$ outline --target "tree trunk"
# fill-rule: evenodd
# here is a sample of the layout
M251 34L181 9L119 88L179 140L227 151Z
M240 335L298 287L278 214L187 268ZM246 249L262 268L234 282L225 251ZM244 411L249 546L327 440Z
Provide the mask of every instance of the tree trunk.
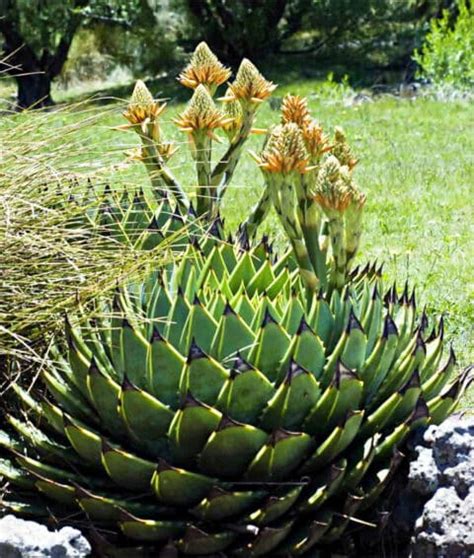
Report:
M83 16L78 9L88 6L90 0L75 0L74 7L77 11L72 10L64 31L57 45L52 52L47 45L39 52L35 52L32 46L27 43L20 30L20 10L15 2L4 2L0 1L0 6L4 8L5 13L0 14L0 32L5 39L3 50L5 72L15 78L18 86L17 107L21 109L30 108L40 108L54 104L51 95L51 84L53 79L58 76L66 60L75 33L81 24Z
M47 73L45 72L26 75L14 76L17 82L18 88L17 105L19 109L36 108L42 108L54 104L51 95L51 87L52 77Z

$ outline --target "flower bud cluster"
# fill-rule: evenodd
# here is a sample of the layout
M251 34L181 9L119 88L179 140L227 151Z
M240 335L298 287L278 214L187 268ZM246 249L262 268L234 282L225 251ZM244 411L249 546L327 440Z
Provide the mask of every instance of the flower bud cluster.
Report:
M357 163L357 159L354 158L352 151L347 141L346 136L344 131L341 127L337 126L334 132L334 142L331 149L332 153L339 161L343 165L348 167L351 172Z
M276 127L272 132L266 146L261 154L259 164L264 171L275 173L280 173L287 174L294 171L301 174L305 174L308 163L308 155L305 147L302 133L299 127L294 123L289 123Z
M231 75L231 71L221 63L205 42L201 42L196 48L189 63L181 73L178 78L179 82L183 85L192 89L196 89L200 85L204 85L213 93L218 86L226 82Z
M142 124L146 121L153 121L162 113L165 108L166 104L161 104L157 101L155 101L151 93L143 81L138 80L135 85L130 101L126 110L123 115L132 125Z
M229 100L229 101L237 99L247 105L257 105L261 103L269 97L277 86L270 81L266 80L253 63L247 59L243 59L240 65L235 79L233 83L229 85L231 94L223 99L224 101Z
M351 169L346 165L342 165L339 159L335 155L330 155L321 166L316 179L314 194L315 199L320 206L325 210L343 212L351 206L361 209L365 203L366 197L356 186L352 176Z
M184 111L174 121L182 131L191 133L201 131L208 133L217 128L221 128L230 123L233 119L226 118L222 112L216 106L213 99L208 90L202 83L196 88L192 97Z

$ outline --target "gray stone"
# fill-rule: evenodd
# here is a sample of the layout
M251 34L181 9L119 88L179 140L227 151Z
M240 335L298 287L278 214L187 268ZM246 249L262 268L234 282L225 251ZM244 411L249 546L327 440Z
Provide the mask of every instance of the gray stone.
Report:
M28 521L8 515L0 519L0 558L85 558L91 554L91 546L78 529L70 527L65 527L57 531L49 531L45 526L32 521Z
M430 448L418 447L417 449L418 455L417 459L411 463L409 472L407 489L416 493L422 496L429 496L433 495L438 487L438 471L436 463L434 459L433 452Z
M471 459L474 452L474 417L470 417L465 419L453 418L449 419L437 428L433 435L433 453L438 466L441 470L448 467L456 466Z
M439 489L424 507L422 515L418 520L415 527L415 542L412 548L412 558L468 558L474 556L474 532L473 528L474 510L474 491L470 491L468 495L464 500L460 498L453 487Z
M454 416L438 427L433 426L427 429L421 442L415 449L418 454L417 459L411 463L407 488L403 495L405 509L418 506L421 511L415 525L411 548L412 558L474 558L474 417L464 417ZM421 506L419 498L423 498Z
M454 486L458 494L461 498L465 498L473 487L474 467L474 452L470 461L464 461L453 467L449 467L440 473L440 481L443 486Z

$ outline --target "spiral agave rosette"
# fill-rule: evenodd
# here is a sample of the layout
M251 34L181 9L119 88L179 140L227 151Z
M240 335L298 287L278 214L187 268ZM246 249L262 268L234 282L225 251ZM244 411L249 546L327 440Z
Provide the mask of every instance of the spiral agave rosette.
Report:
M181 263L152 275L147 281L118 290L112 303L104 302L93 321L70 318L66 324L67 347L57 350L52 367L42 372L47 392L40 401L18 387L14 388L28 411L27 419L9 415L0 443L12 455L0 462L1 473L16 488L2 500L2 507L19 513L68 514L75 510L108 529L119 528L125 537L174 549L175 555L278 556L313 555L314 550L339 540L359 518L372 520L371 512L402 459L401 445L412 429L424 424L439 424L455 407L467 380L453 374L455 362L453 351L443 358L443 321L428 332L426 315L416 316L415 296L406 289L399 297L394 286L382 297L380 271L373 266L352 273L350 285L328 297L315 295L308 301L297 270L288 258L275 259L265 242L247 250L207 239L189 246Z

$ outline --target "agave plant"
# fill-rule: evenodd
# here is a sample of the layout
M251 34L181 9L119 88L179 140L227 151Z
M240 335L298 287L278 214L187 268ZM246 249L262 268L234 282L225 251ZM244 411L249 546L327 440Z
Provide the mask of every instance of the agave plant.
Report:
M1 472L15 488L1 506L19 513L70 514L72 510L81 511L99 526L116 527L129 539L156 543L183 555L207 555L224 552L229 556L299 556L340 539L356 520L373 521L371 511L402 459L401 444L415 427L441 422L454 408L466 385L466 376L452 377L455 361L452 349L443 363L443 321L429 333L427 315L416 316L415 295L406 288L400 297L394 286L382 297L380 269L370 268L353 272L349 286L328 296L312 297L310 306L301 276L288 258L275 259L265 241L247 251L226 243L205 241L203 247L190 243L181 262L141 283L122 288L93 321L66 321L67 348L56 353L54 366L42 373L47 392L39 401L18 387L14 387L28 412L25 418L7 416L9 428L1 433L0 442L12 455L1 462ZM35 492L35 499L21 501L20 495Z
M274 88L249 61L243 61L218 109L212 96L231 74L202 43L179 79L194 90L193 98L175 122L189 137L197 175L196 208L167 165L175 147L164 140L159 120L164 108L139 81L125 115L141 142L139 157L147 167L152 185L151 193L107 193L99 209L88 208L84 218L103 232L141 249L151 249L176 234L182 243L182 259L151 274L146 280L118 287L114 298L101 300L94 315L77 313L66 318L65 337L42 370L45 391L35 393L13 386L25 413L10 412L0 433L0 443L8 457L0 461L0 473L11 485L0 506L18 513L71 518L72 512L132 540L156 544L162 557L185 555L244 557L317 555L319 549L341 541L357 523L376 525L381 498L403 457L403 443L413 429L441 422L456 406L469 381L469 370L456 375L453 349L443 357L443 320L430 327L425 312L417 315L414 290L398 293L395 285L383 293L381 267L352 268L360 240L364 197L352 177L356 161L341 128L330 139L310 114L305 99L292 95L283 100L281 123L268 131L262 151L254 155L265 181L260 200L240 229L239 242L225 241L218 208L253 125L256 111ZM283 257L275 257L267 241L252 242L256 230L273 206L292 247ZM228 150L212 169L210 148L219 128L229 138Z

